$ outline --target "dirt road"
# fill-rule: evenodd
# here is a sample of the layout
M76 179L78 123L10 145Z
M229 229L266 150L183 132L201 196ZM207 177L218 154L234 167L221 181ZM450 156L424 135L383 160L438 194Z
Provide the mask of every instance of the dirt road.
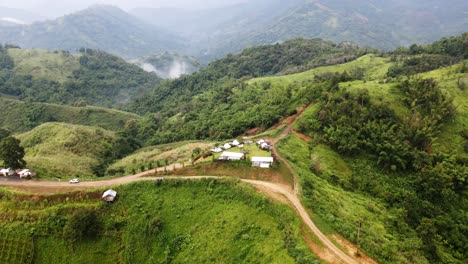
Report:
M145 172L134 175L113 179L100 181L84 182L74 185L67 182L41 181L32 181L20 182L14 181L8 182L0 182L0 186L6 186L30 189L53 189L56 191L67 191L97 188L104 188L141 181L151 181L155 179L155 177L145 177L154 173L154 169L153 171ZM347 255L332 243L316 226L312 221L307 212L291 188L285 185L281 185L272 183L252 180L243 179L240 181L256 186L260 186L270 191L278 193L284 196L288 201L296 210L303 221L311 230L323 243L327 247L346 263L351 264L355 264L359 263ZM221 178L214 176L195 176L175 177L171 176L164 179L184 179L191 180L211 178Z
M267 182L245 179L241 179L241 181L266 190L270 192L278 193L285 197L294 208L303 221L325 246L343 262L349 264L358 264L358 261L346 254L328 239L317 227L313 222L298 197L300 187L298 181L298 175L290 165L277 151L274 147L273 152L276 158L283 162L288 169L293 175L294 181L293 190L288 186ZM0 186L8 186L25 190L54 190L54 192L96 188L107 188L113 186L126 184L134 182L154 180L154 177L147 177L155 174L155 169L137 174L108 180L84 182L74 185L67 182L45 181L28 181L22 182L10 181L0 182ZM274 146L276 145L278 141L285 137L293 131L294 121L302 114L303 108L291 119L293 120L281 134L280 136L272 140ZM212 176L196 176L172 177L164 177L167 179L186 179L191 180L207 178L220 178ZM156 169L160 172L166 170L168 171L184 167L184 164L174 164L166 167L166 169L162 168Z

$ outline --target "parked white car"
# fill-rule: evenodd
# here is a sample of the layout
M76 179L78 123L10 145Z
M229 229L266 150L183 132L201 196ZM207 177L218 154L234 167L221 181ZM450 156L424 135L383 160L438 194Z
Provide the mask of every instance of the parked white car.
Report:
M79 179L73 179L69 181L70 184L74 184L79 183Z

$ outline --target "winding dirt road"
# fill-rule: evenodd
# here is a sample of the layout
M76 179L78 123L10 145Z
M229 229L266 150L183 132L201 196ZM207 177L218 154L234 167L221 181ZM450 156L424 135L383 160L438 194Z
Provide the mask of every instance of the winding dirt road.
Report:
M277 159L284 163L293 175L294 180L293 189L288 186L267 182L245 179L241 179L241 181L252 185L284 196L296 211L303 221L325 246L343 262L349 264L358 264L359 262L345 253L329 240L317 227L313 222L298 197L300 187L297 180L298 176L288 162L273 147L273 152ZM37 190L57 192L61 192L97 188L109 188L113 186L126 184L134 182L155 180L155 177L149 177L155 175L155 169L137 174L123 177L106 180L83 182L74 185L67 182L47 181L0 181L0 186L8 186L24 190ZM281 134L280 136L271 140L275 144L280 140L292 132L294 120L302 114L302 109L296 115L293 120ZM214 176L188 176L178 177L172 176L163 178L168 179L184 179L191 180L211 178L221 178ZM184 164L174 164L166 167L167 171L184 167ZM158 172L164 171L164 168L158 168Z
M155 173L154 170L153 171L145 172L138 174L114 179L99 181L84 182L74 185L65 182L43 181L26 181L22 182L14 181L8 181L0 182L0 186L6 186L30 189L52 189L56 191L68 191L97 188L109 188L113 186L142 181L154 181L156 177L146 177ZM254 186L261 187L280 194L287 198L287 199L297 212L303 221L322 242L327 247L343 261L349 264L355 264L359 263L346 254L333 244L317 227L313 222L293 190L289 186L254 180L242 179L240 181L250 184ZM223 177L211 176L192 176L176 177L172 176L170 177L164 177L164 179L183 179L192 180L212 178L221 178Z

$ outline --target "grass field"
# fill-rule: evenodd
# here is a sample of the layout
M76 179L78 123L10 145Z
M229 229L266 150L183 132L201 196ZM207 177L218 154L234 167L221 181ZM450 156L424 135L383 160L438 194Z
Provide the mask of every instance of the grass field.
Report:
M232 180L210 180L194 181L164 181L160 187L151 182L132 184L113 188L118 192L118 200L113 204L105 204L99 201L99 191L86 193L85 192L41 197L10 193L0 190L0 228L14 239L34 242L32 263L276 263L280 264L295 263L319 263L309 249L301 235L301 221L289 207L275 203L255 193L254 188ZM93 235L86 235L75 241L68 239L64 230L70 225L76 210L80 211L92 212L96 217L91 226L86 224L83 228L94 228L98 231ZM26 238L14 231L15 229L28 230L30 235ZM20 251L13 248L10 253L15 254Z
M334 72L341 73L345 71L350 72L358 68L362 68L364 71L364 80L370 81L384 78L389 68L392 64L389 58L378 57L372 53L361 57L351 62L337 65L320 67L300 73L282 76L256 78L248 81L249 84L269 82L274 86L286 86L295 82L301 83L308 80L312 80L317 75L328 72Z
M110 130L116 131L122 128L126 121L134 119L137 120L140 118L138 115L117 110L91 106L83 107L75 107L44 103L34 103L4 98L0 97L0 104L9 111L2 112L0 116L0 127L9 129L14 132L26 132L43 123L50 122L61 122L79 125L91 126L95 126Z
M209 151L214 145L214 143L199 141L186 141L184 142L180 142L155 146L145 147L126 157L113 163L109 168L109 170L124 170L126 174L141 170L142 166L147 169L150 167L161 167L169 164L178 163L183 163L187 162L194 157L194 150L199 149L201 153Z
M98 165L115 139L114 133L100 128L80 126L62 123L46 123L24 134L17 135L26 151L25 159L28 164L28 168L38 172L38 175L42 178L55 178L68 179L76 177L85 178L94 178L93 167Z
M29 74L37 78L45 78L56 81L61 83L66 82L68 78L72 77L73 71L80 69L79 56L61 52L61 51L52 52L44 50L37 50L33 49L29 50L15 49L8 49L9 54L14 60L16 72L20 74L27 75Z

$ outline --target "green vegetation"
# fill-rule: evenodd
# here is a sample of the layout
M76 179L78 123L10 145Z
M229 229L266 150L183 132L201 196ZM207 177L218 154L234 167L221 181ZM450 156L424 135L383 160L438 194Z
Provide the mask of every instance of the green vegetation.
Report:
M341 82L337 76L330 76L326 79L316 78L318 92L314 93L316 102L307 109L295 125L296 129L313 137L314 141L309 145L293 136L280 143L280 151L293 165L301 177L304 201L323 219L352 241L357 242L353 229L358 221L364 221L365 233L361 245L368 252L382 262L461 263L466 259L466 231L466 218L462 212L467 210L467 139L464 133L467 124L468 112L465 106L468 95L458 84L466 75L463 62L457 65L426 73L407 79L391 80L387 83L376 81L366 83L361 81ZM348 202L332 203L334 196L347 197ZM359 209L362 201L369 205ZM377 238L382 234L386 238Z
M148 169L156 168L176 163L185 163L203 153L196 153L195 155L196 150L200 150L198 152L209 150L215 144L207 142L179 142L175 143L155 146L146 147L138 150L122 159L119 160L114 163L107 169L107 173L111 175L116 174L130 174L141 170L141 168Z
M59 178L66 179L74 177L86 178L98 176L103 176L108 165L115 160L124 156L133 151L132 144L128 139L119 134L102 129L93 127L89 127L60 123L47 123L41 125L29 132L17 136L21 141L21 145L26 149L26 154L25 159L31 169L38 172L38 176L44 178Z
M117 108L123 106L133 98L141 95L153 89L155 85L159 82L159 78L155 75L144 71L137 66L126 62L120 58L103 52L90 49L81 49L79 55L73 55L65 51L58 51L54 52L23 50L16 48L1 46L0 51L0 63L0 93L17 97L23 100L38 102L45 102L83 106L89 104Z
M319 150L310 149L308 145L296 136L288 136L277 145L280 153L288 160L300 177L300 182L302 190L302 196L305 206L317 214L320 220L318 224L322 227L321 221L331 225L334 229L354 243L357 242L358 225L362 222L362 229L360 246L367 253L383 263L429 263L423 252L423 244L416 231L409 226L406 221L406 211L398 208L387 207L386 203L377 198L353 190L349 188L353 183L354 177L365 171L353 171L352 177L349 177L349 165L343 163L338 154L325 150L321 146ZM383 174L370 165L365 175L371 180L375 179L375 173ZM321 167L317 167L317 157L322 160ZM376 181L376 189L380 186L381 182ZM393 191L386 192L389 196ZM359 159L360 163L366 159ZM316 173L312 172L317 169Z
M150 138L144 138L151 144L159 144L197 138L208 138L218 140L235 137L251 128L258 127L265 130L273 125L283 117L291 115L299 104L304 101L303 94L295 92L300 88L300 84L292 85L286 87L276 86L266 82L259 83L247 82L249 78L288 72L315 67L322 65L335 64L354 58L368 51L354 46L347 47L320 40L313 40L297 39L281 44L249 48L236 55L231 55L210 64L204 69L199 72L171 81L161 83L151 95L146 95L133 103L129 110L141 113L151 112L156 113L152 119L141 122L139 126L149 126L147 121L152 125L153 131Z
M20 141L12 136L8 136L0 140L0 159L5 167L15 169L22 168L27 164L24 160L25 152L24 148L20 146Z
M0 250L0 262L11 262L14 258L26 260L22 263L198 263L210 262L231 263L241 262L258 263L319 263L312 254L301 235L301 221L287 206L274 203L255 193L252 187L248 187L233 180L219 180L211 179L195 181L168 180L157 186L153 182L137 183L116 188L118 199L114 204L104 204L100 199L101 191L83 192L37 197L0 191L1 226L0 244L6 245L5 250Z
M0 117L0 126L13 132L25 132L41 124L49 122L61 122L79 125L90 126L94 126L114 131L124 128L126 123L132 120L137 120L141 118L138 115L117 110L91 106L86 106L78 107L44 103L37 103L21 101L12 99L0 98L0 103L5 110Z

